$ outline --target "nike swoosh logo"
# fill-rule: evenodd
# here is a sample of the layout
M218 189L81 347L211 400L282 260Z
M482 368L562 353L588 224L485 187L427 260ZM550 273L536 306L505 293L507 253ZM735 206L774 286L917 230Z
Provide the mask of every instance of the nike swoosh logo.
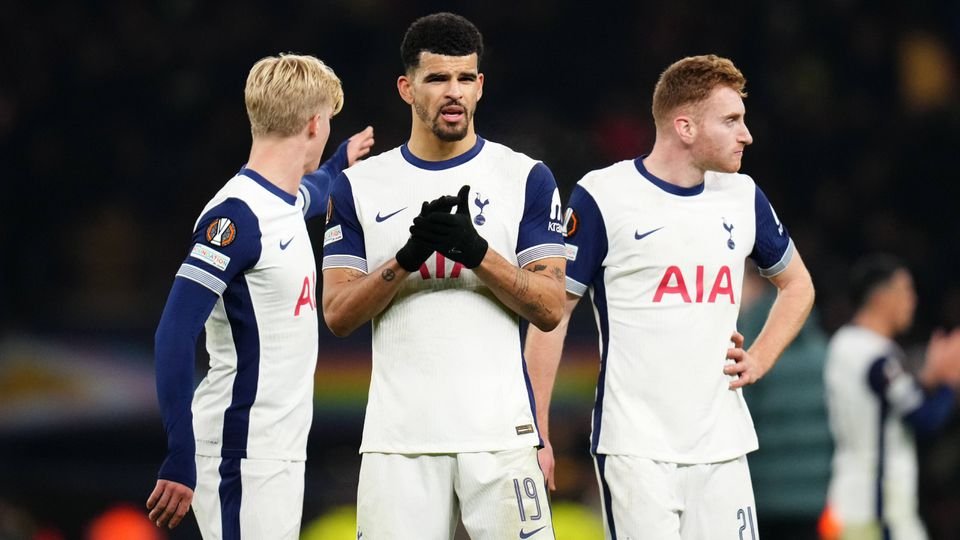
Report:
M639 240L663 228L664 227L658 227L658 228L648 231L644 233L635 232L635 240Z
M285 244L281 239L280 242L280 248L281 250L285 250L289 245L292 241L294 237L291 237Z
M537 533L543 529L547 526L543 526L528 533L527 533L522 530L519 533L519 538L521 539L525 539L529 538Z
M382 222L399 213L407 209L407 206L396 211L386 215L382 216L380 215L379 210L377 215L375 218L376 222Z

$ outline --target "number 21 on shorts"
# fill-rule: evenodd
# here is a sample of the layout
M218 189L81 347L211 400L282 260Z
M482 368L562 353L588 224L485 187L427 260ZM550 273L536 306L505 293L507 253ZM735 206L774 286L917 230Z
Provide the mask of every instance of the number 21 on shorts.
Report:
M755 526L753 516L753 511L751 506L747 506L746 509L741 508L737 510L737 519L739 526L739 540L756 540ZM748 529L749 531L749 537L745 534Z

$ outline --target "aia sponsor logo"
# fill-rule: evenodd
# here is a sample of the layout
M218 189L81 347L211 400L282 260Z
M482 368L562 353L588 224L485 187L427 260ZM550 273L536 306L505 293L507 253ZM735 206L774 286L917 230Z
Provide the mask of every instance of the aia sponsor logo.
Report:
M662 303L669 294L685 303L718 303L716 302L735 304L734 292L730 267L722 265L716 273L707 274L704 265L697 265L694 272L685 274L679 266L670 266L666 268L653 298L653 303Z
M451 259L452 266L448 271L448 259L437 251L434 255L434 264L432 269L428 264L431 260L429 259L421 265L419 272L423 280L436 279L456 279L460 277L461 271L466 267L461 263Z
M300 293L298 297L294 312L294 316L296 317L300 316L301 309L309 308L312 311L316 311L317 304L315 298L315 272L309 276L304 276Z

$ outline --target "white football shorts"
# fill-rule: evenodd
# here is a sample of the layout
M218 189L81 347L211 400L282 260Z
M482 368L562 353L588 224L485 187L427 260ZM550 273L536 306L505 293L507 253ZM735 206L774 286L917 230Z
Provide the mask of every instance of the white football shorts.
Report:
M714 539L735 540L759 540L756 509L746 456L726 462L703 464L678 464L631 456L613 455L595 455L595 465L603 503L605 538L609 540L710 540Z
M299 540L303 505L305 465L303 461L290 461L197 456L197 482L192 507L204 540L237 540L258 539Z
M460 516L471 540L554 540L551 511L543 474L539 467L536 448L531 447L505 451L450 454L397 454L363 453L359 479L357 539L366 540L449 540L453 538Z

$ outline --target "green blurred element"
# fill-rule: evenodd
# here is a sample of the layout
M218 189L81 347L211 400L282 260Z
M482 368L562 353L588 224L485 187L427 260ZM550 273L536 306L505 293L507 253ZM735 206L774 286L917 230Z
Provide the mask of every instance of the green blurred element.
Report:
M570 405L591 407L595 399L596 385L599 372L599 353L595 342L574 343L568 342L564 346L563 356L558 371L553 393L553 403L561 405Z
M301 535L301 540L351 540L357 537L356 526L356 508L350 505L337 507L308 524L304 529Z
M318 412L331 414L357 412L362 413L366 404L371 372L370 353L366 350L358 350L348 353L342 354L335 359L327 359L319 363L314 378L314 407Z
M823 376L828 338L820 327L815 310L807 320L796 339L785 351L773 368L759 382L744 389L744 395L754 422L759 441L759 450L747 455L759 514L770 520L793 519L813 523L823 509L829 480L832 443L827 417ZM775 298L776 291L765 283L757 301L744 308L738 321L738 328L745 338L745 348L749 348L760 332Z
M335 360L325 359L318 363L314 381L314 408L320 414L334 415L355 413L362 414L366 406L371 375L370 352L365 349L339 355ZM585 343L568 343L565 347L563 359L559 368L553 395L553 403L560 405L584 406L588 411L594 400L599 367L599 354L595 342ZM6 396L0 391L0 402Z
M604 540L603 525L600 515L586 506L571 502L556 502L552 503L553 522L556 540Z

